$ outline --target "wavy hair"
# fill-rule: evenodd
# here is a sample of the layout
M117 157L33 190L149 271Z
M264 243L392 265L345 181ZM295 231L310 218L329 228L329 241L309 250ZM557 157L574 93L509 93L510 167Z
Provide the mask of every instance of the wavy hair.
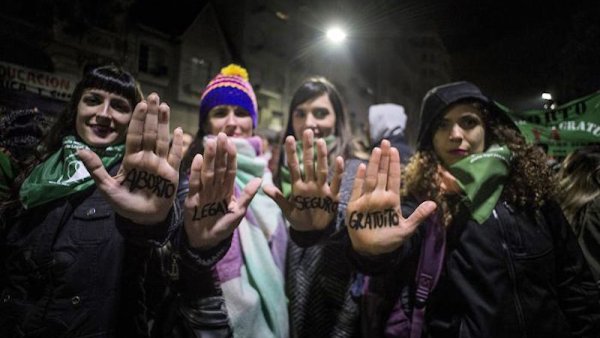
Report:
M499 119L497 114L491 113L489 109L479 102L470 100L458 103L470 103L481 112L485 127L485 141L486 147L492 144L504 144L511 150L513 157L511 164L509 179L503 191L503 197L512 204L518 207L538 209L549 198L555 194L555 180L552 172L546 164L545 154L537 147L527 143L522 135L512 127L507 125ZM415 152L404 173L402 195L406 196L410 195L423 200L432 200L438 204L443 216L443 221L446 226L450 225L454 217L458 213L460 200L458 196L444 194L440 187L440 178L436 168L442 163L431 147ZM438 126L430 126L433 131ZM450 105L445 111L449 109L454 105Z
M577 227L575 220L580 210L587 204L599 196L600 196L600 144L592 144L577 150L573 152L566 157L558 174L558 184L559 190L558 197L566 217L573 226ZM577 233L580 230L575 227Z

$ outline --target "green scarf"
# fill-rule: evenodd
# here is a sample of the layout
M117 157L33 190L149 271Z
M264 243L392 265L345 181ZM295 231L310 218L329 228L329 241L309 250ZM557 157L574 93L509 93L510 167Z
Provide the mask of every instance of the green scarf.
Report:
M287 158L285 158L284 163L280 169L281 188L283 193L286 198L291 194L291 178L289 170L287 163ZM300 170L303 171L303 148L301 140L296 140L296 152L300 166ZM335 135L330 135L324 138L328 151L328 155L333 151L336 145L336 141L337 139ZM314 150L314 158L316 162L317 151L316 148L316 141L315 139ZM327 163L330 165L332 163Z
M16 170L14 163L11 158L8 154L0 150L0 201L5 201L11 197L11 191L12 183L17 174Z
M79 149L90 149L97 153L100 157L104 166L108 168L119 161L122 157L124 153L124 144L114 146L110 146L103 149L92 149L85 144L76 140L74 136L66 136L62 142L62 147L45 161L33 169L31 173L23 183L20 190L20 199L24 207L28 209L84 190L95 184L89 173L76 154Z
M485 153L473 154L450 166L449 171L457 180L458 184L466 196L463 201L471 212L472 218L481 225L490 215L500 197L510 171L511 155L509 148L505 146L491 145Z

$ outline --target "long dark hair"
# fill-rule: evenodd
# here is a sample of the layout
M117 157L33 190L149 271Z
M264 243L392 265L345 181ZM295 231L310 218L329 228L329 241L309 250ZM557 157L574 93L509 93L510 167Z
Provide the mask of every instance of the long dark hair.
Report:
M293 113L297 106L303 103L316 98L326 93L333 107L336 118L334 133L336 140L334 147L330 149L329 158L330 165L337 156L342 156L345 160L355 156L356 149L354 147L350 134L349 122L345 106L340 94L334 84L323 77L319 76L309 78L303 82L295 92L293 96L288 110L286 127L281 142L282 148L287 136L291 135L295 137L293 125ZM284 164L285 151L281 151L278 163L280 168ZM280 178L277 172L274 182L280 182Z
M84 90L92 88L99 89L118 94L126 98L129 102L132 109L142 100L143 96L139 86L132 75L126 71L113 65L106 65L92 68L84 74L84 76L76 86L69 102L61 114L50 128L37 150L35 150L34 159L21 168L19 173L10 184L11 188L10 196L0 204L0 214L19 204L19 200L18 193L22 184L34 168L62 146L62 139L68 135L77 135L75 123L76 123L77 109L80 100Z

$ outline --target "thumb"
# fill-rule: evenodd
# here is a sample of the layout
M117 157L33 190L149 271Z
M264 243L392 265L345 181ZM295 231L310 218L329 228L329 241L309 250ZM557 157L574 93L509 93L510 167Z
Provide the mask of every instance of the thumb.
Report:
M279 206L282 211L284 215L288 215L292 210L293 208L289 201L285 198L282 192L278 188L271 184L263 186L263 191Z
M417 209L406 219L406 224L407 228L410 232L414 232L417 227L436 210L437 206L435 202L431 201L425 201L419 205Z
M256 194L261 185L262 179L258 178L254 178L249 182L247 184L243 190L238 202L244 209L246 209Z
M97 187L101 190L106 192L110 187L113 184L114 180L108 173L104 167L102 162L96 153L90 150L84 149L80 149L77 153L77 155L80 159L96 183Z

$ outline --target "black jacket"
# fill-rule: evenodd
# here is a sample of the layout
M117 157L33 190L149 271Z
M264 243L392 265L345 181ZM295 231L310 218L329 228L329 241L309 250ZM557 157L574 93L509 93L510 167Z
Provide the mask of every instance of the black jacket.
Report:
M554 203L548 203L539 212L517 210L504 202L499 202L491 216L482 225L469 219L466 212L459 214L448 228L445 262L439 282L430 296L427 306L423 336L440 337L598 337L600 333L600 307L598 291L592 280L589 268L584 260L579 247L558 205ZM423 224L416 234L396 252L376 257L365 257L354 253L354 258L360 269L372 274L379 274L370 281L376 292L370 296L378 299L378 309L369 309L365 312L371 316L371 328L381 333L395 301L401 296L406 309L411 309L413 281L422 237L427 224ZM416 208L415 204L404 202L403 213L406 218Z
M126 330L118 332L119 322L128 325L128 331L137 319L135 311L144 311L139 306L142 295L139 283L145 268L143 260L151 247L164 244L170 235L180 224L180 211L176 203L164 223L151 226L144 226L133 223L115 213L95 186L87 190L26 211L14 220L0 239L0 255L2 262L0 273L0 337L24 336L29 337L78 337L90 335L97 337L127 336Z

